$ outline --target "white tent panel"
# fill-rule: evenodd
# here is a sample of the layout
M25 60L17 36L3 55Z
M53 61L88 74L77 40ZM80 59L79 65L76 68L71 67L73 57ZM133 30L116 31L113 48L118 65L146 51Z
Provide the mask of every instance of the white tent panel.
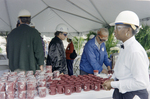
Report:
M55 31L56 26L60 23L65 23L62 19L58 18L60 17L58 16L49 8L48 8L42 12L37 16L32 19L32 22L34 22L37 29L41 32L55 32L56 30Z
M58 11L55 10L55 11L62 19L66 20L69 25L73 27L74 27L75 30L73 31L70 30L70 32L80 32L89 31L94 29L98 29L98 28L102 27L102 24L98 23L88 20L78 17L76 17L76 16L65 13Z
M94 4L93 0L69 0L72 2L77 5L81 8L87 12L85 13L87 13L93 17L93 19L103 23L105 23L105 22L100 14L100 12L96 10L100 10L96 8L100 7L98 6L100 5L96 6L95 3ZM98 4L100 4L99 2ZM86 3L85 4L85 2L86 2ZM72 6L73 6L73 5L72 4ZM85 15L85 17L86 17L86 16Z
M7 24L3 21L0 19L0 32L3 31L11 30L10 29L10 27L8 25L10 24Z
M67 13L68 11L68 13L77 15L85 17L89 19L90 19L100 22L92 16L87 13L79 8L70 3L69 0L44 0L46 4L50 7L54 8L55 10L55 8L59 10L65 11Z
M14 27L15 29L18 18L18 14L20 10L25 9L29 10L30 11L32 16L32 20L35 24L37 29L42 33L50 33L52 34L52 36L55 31L55 27L60 23L64 23L68 26L69 30L70 33L71 31L73 35L78 35L78 32L83 34L88 32L89 31L94 29L98 29L102 27L102 25L106 25L106 23L108 23L107 25L112 22L114 22L116 17L121 11L125 10L129 10L134 11L138 15L140 19L146 19L140 23L150 25L150 21L147 21L150 19L150 15L149 11L150 7L150 1L140 0L0 0L0 31L11 31ZM103 20L103 24L101 24L102 22Z
M12 27L15 28L16 26L16 25L18 18L18 14L20 10L25 9L29 11L30 11L32 17L41 11L45 8L46 8L46 5L44 4L43 3L41 0L6 0L7 2L7 6L8 4L7 8L8 6L9 15L11 22Z
M10 26L8 16L7 10L5 4L5 0L0 0L0 31L5 31L10 30Z

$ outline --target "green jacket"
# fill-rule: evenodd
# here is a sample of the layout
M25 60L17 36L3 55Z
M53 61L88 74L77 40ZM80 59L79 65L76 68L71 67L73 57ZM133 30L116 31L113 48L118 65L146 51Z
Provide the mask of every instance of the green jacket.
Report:
M15 29L11 31L7 37L7 46L6 48L7 52L7 56L9 60L9 66L10 70L14 71L15 69L19 69L27 71L30 70L36 71L35 70L39 69L39 66L44 64L44 54L42 42L39 32L35 29L25 24L22 24L22 25Z

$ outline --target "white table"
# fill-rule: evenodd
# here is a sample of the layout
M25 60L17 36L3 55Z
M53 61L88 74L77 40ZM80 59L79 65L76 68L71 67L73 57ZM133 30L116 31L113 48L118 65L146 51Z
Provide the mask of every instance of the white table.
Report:
M70 95L60 94L52 95L46 94L48 95L44 98L41 98L37 96L37 97L34 98L37 99L112 99L112 95L114 90L113 89L109 91L102 90L98 91L94 91L94 90L89 91L85 92L87 91L83 91L80 93L74 93Z

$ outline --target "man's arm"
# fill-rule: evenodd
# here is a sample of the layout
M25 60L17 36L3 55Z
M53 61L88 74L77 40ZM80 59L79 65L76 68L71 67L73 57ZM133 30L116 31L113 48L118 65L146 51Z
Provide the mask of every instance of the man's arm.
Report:
M97 50L95 49L91 46L90 45L86 45L85 48L85 53L88 61L93 68L95 70L99 70L99 74L103 69L101 65L100 67L100 65L96 59L96 56L94 52L95 51Z

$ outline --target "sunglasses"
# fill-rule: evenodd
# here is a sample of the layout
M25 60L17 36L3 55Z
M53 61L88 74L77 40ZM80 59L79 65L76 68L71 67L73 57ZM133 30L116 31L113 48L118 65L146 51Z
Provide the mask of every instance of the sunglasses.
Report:
M67 34L62 34L65 36L67 36Z
M105 42L107 40L105 39L101 39L98 35L98 37L101 42Z
M121 30L122 28L126 28L128 26L121 26L123 25L119 26L116 26L115 24L114 30Z

